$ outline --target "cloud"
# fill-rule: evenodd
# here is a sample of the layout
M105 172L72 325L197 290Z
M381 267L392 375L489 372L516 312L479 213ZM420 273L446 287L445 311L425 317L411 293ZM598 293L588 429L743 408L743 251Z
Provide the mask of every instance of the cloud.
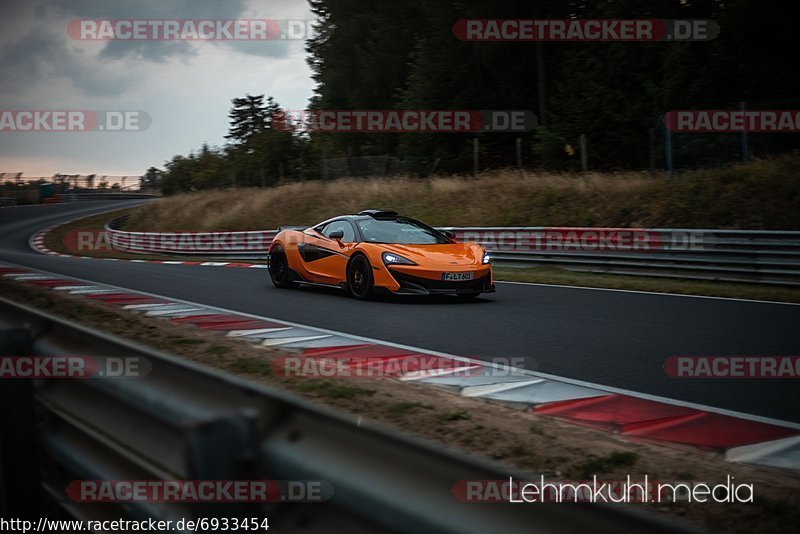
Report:
M172 41L76 41L67 36L67 24L74 19L206 19L273 18L292 12L303 13L304 2L295 2L287 12L287 4L279 2L253 5L245 0L174 0L168 3L161 0L143 0L135 2L109 2L105 0L34 0L30 2L12 0L3 7L4 22L13 30L1 39L0 69L9 74L0 81L0 91L4 94L56 77L65 77L90 96L117 95L136 81L123 74L121 79L111 79L107 72L115 61L132 68L139 62L167 63L171 60L192 61L214 47L220 47L232 54L242 53L267 58L284 58L303 49L303 41L228 41L206 42Z
M296 9L299 3L300 12L305 11L305 3L297 0L293 3L279 2L262 2L256 5L244 0L174 0L168 3L161 0L143 0L122 4L99 0L69 0L65 2L52 0L47 3L49 9L69 18L108 19L211 19L276 18ZM252 42L244 41L226 41L196 43L161 41L114 41L105 43L100 55L107 58L121 59L127 56L139 59L162 62L168 58L183 55L188 56L197 55L199 47L208 46L231 47L237 51L265 57L286 57L292 44L285 41Z
M300 0L215 0L138 1L76 0L0 0L0 70L0 100L4 109L58 109L145 110L154 120L148 131L132 133L30 133L0 132L1 171L49 174L62 171L107 174L138 174L151 165L159 166L177 153L185 154L206 142L212 145L224 144L231 99L248 93L273 95L287 109L303 109L314 87L306 61L303 40L256 42L107 42L71 40L67 34L67 24L74 19L260 18L301 19L311 17L307 3Z
M5 97L24 92L42 84L56 84L67 90L64 83L71 83L85 94L91 96L112 96L121 94L135 80L130 74L111 76L105 69L104 63L81 52L65 47L63 41L41 27L34 27L24 36L9 45L5 45L0 52L0 69L5 75L0 78L0 93Z
M110 2L102 0L38 0L46 3L48 9L63 19L202 19L207 18L226 19L239 17L247 3L243 0L174 0L167 2L160 0L139 0L135 2ZM120 60L127 58L159 62L164 62L170 57L195 55L193 47L189 42L157 41L112 41L98 44L103 47L98 55L103 58Z

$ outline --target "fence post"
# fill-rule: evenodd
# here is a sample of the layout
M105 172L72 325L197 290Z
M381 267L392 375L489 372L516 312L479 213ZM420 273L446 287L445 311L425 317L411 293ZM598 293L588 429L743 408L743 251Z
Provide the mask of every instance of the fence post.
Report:
M479 141L477 137L473 139L473 175L477 175L479 167Z
M327 152L325 147L324 146L322 150L321 171L321 179L323 183L325 182L327 173Z
M741 135L741 147L742 161L746 162L749 161L748 144L748 134L746 128L743 128ZM740 109L743 113L746 112L746 102L741 100L740 105Z
M522 167L522 139L517 137L516 142L516 156L517 168L521 169Z
M300 181L304 181L305 180L304 173L304 163L302 154L300 154L299 159L299 169Z
M665 127L665 141L666 159L668 178L672 178L673 174L672 142L672 136L670 127L667 124Z
M581 164L583 173L588 171L588 159L586 138L585 134L580 134L579 140L581 157Z
M656 155L655 146L655 128L649 128L649 155L650 171L651 177L655 177L655 159Z

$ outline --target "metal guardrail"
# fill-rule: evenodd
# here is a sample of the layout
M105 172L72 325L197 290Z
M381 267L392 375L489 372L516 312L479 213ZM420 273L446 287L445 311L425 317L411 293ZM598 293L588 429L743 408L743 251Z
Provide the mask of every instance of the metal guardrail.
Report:
M0 197L0 206L13 206L17 204L17 199L14 197Z
M520 266L549 265L576 271L707 280L714 280L786 285L800 285L800 231L680 229L546 228L477 228L451 228L460 239L478 242L490 251L496 262Z
M26 379L9 381L26 386L11 391L4 385L0 429L4 446L0 448L0 465L21 465L23 469L0 471L0 487L16 489L1 495L0 510L9 516L9 499L20 492L29 506L40 474L45 493L77 519L162 519L229 517L266 517L282 532L447 532L458 533L513 532L679 532L678 526L634 509L595 504L480 504L459 502L450 491L458 480L503 480L510 476L527 481L524 475L316 407L299 398L121 340L10 301L0 297L0 343L6 354L142 357L149 361L150 373L144 378L51 379L36 382L34 389ZM79 504L64 497L69 480L321 480L333 485L333 499L323 503L223 503L207 504L127 502L123 505L108 503ZM34 442L41 443L41 459L33 458ZM37 471L33 461L47 467ZM27 458L29 464L19 464L19 458Z
M121 192L117 193L108 192L110 193L63 193L59 195L60 202L73 202L99 200L127 200L142 199L159 198L159 195L142 193Z
M105 226L111 246L118 250L135 253L148 254L176 254L201 257L210 256L219 256L232 259L239 258L261 259L266 257L267 250L274 237L278 234L278 230L219 232L129 232L121 230L129 216L125 215L112 220Z
M516 266L544 265L585 272L790 285L800 285L800 231L689 229L662 229L518 227L509 228L473 227L447 227L439 229L453 231L459 240L479 242L488 250L497 264ZM267 247L278 230L239 232L187 232L173 233L127 232L121 229L127 219L123 217L110 222L106 227L112 247L129 252L151 254L169 254L239 258L263 258Z

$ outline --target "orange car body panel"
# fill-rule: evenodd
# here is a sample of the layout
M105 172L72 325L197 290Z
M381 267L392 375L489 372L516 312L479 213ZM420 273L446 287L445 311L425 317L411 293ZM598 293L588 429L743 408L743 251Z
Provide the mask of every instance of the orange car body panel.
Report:
M340 286L346 283L347 264L352 256L359 253L365 255L373 268L374 286L394 293L402 288L393 274L394 272L434 281L441 281L443 273L473 273L473 279L477 280L488 276L488 287L493 284L491 264L482 264L484 249L479 244L455 242L446 244L427 244L421 245L372 243L368 242L346 243L327 238L310 227L305 230L283 230L274 239L270 246L270 253L277 244L283 248L290 268L307 282L327 285ZM383 252L392 252L410 260L417 265L385 265L382 256ZM299 248L308 246L325 250L326 256L312 261L304 261Z

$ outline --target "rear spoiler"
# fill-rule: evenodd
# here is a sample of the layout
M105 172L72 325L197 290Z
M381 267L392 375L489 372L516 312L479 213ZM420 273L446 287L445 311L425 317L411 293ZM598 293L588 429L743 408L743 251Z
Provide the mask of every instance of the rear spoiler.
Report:
M301 231L305 230L309 228L309 226L294 226L288 225L286 226L279 226L277 230L279 231L288 230L292 230Z

